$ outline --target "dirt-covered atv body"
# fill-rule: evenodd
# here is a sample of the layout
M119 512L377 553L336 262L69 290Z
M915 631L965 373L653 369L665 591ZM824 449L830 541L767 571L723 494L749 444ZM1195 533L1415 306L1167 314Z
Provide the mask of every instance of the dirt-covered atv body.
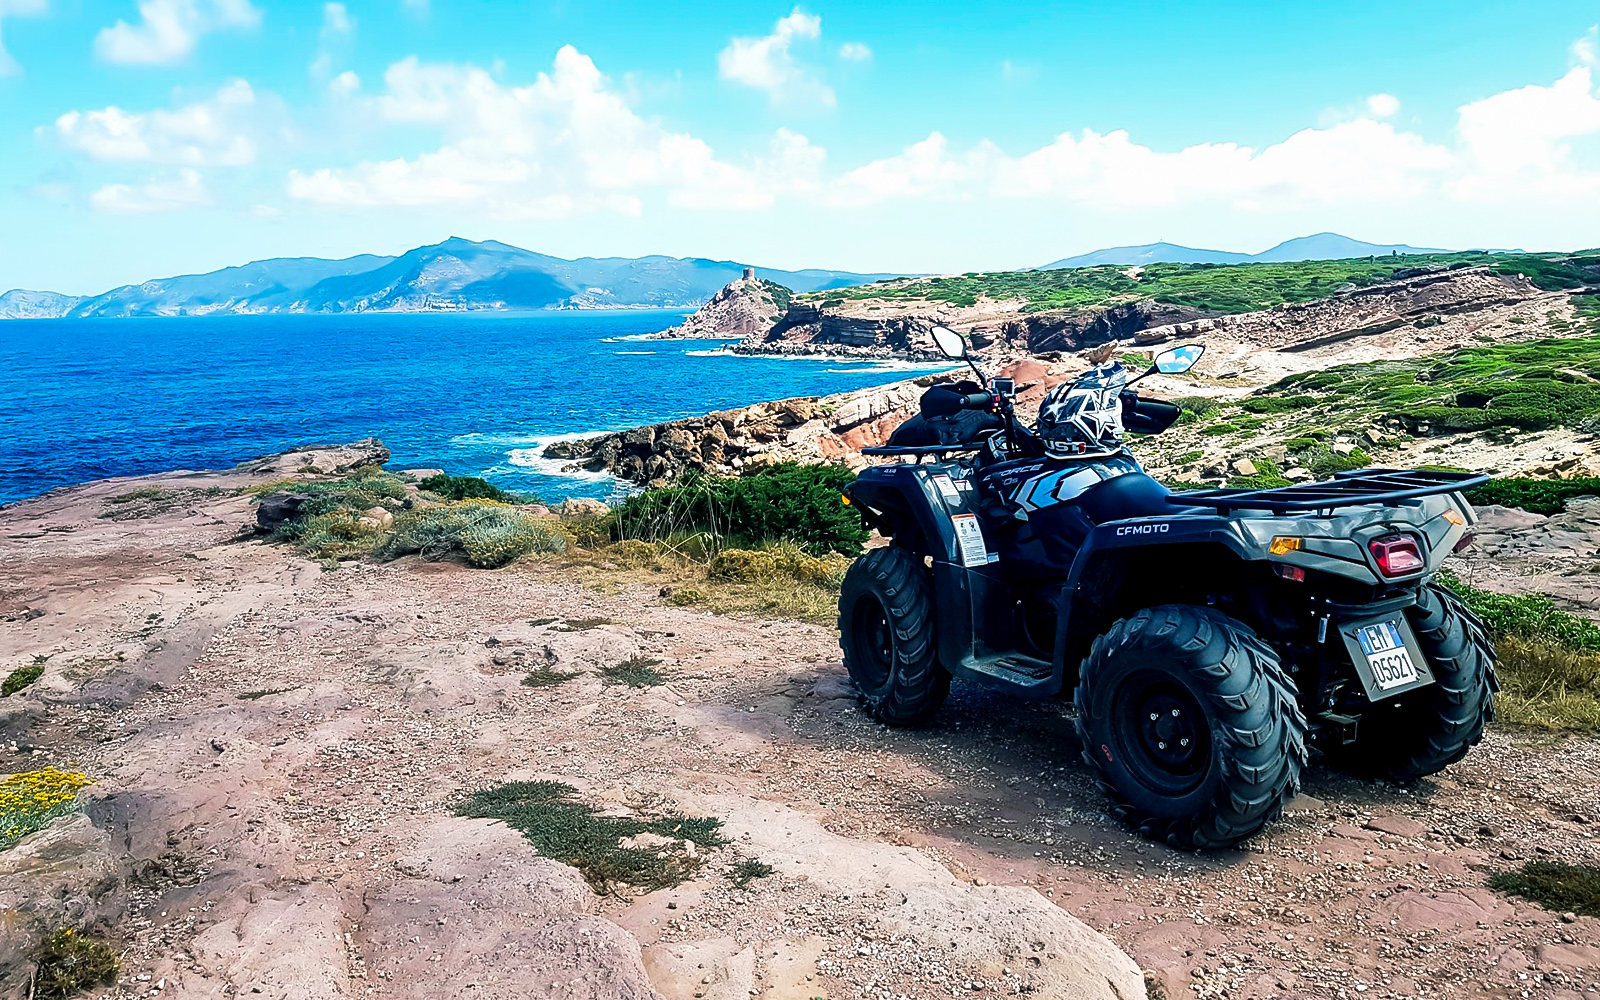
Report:
M1083 752L1122 815L1148 835L1191 849L1232 844L1273 819L1296 790L1310 749L1361 773L1405 781L1434 772L1463 757L1493 713L1493 654L1481 625L1434 576L1476 519L1461 491L1483 480L1461 473L1364 470L1321 483L1272 489L1171 492L1142 471L1130 453L1067 461L1032 454L1008 413L999 439L874 449L904 460L865 469L847 491L848 500L890 544L861 557L846 575L839 608L846 665L870 713L886 723L927 721L945 697L952 677L1025 697L1069 697L1075 700ZM1170 404L1132 399L1160 429L1177 416Z

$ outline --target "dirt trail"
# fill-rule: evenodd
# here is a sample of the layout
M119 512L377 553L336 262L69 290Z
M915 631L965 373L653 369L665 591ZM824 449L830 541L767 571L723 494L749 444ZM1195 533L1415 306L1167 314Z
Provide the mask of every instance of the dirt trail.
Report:
M82 765L97 777L87 813L0 855L0 905L41 921L99 915L128 947L117 996L408 997L927 997L1013 995L1128 998L1142 995L1141 966L1169 997L1600 997L1600 919L1562 917L1482 888L1486 872L1534 856L1600 862L1600 742L1491 734L1484 747L1444 775L1410 789L1365 785L1314 768L1292 814L1238 851L1190 856L1138 839L1110 820L1080 758L1067 709L959 688L933 728L894 732L867 722L849 697L832 630L798 623L720 618L662 605L648 579L621 576L621 593L598 594L561 567L522 563L497 573L415 561L326 572L282 549L229 539L250 514L244 499L200 492L246 480L219 476L96 483L0 511L0 666L50 654L43 680L0 705L10 771L50 762ZM634 897L596 897L572 869L543 858L504 826L451 816L448 805L463 788L532 777L563 780L618 811L678 810L723 818L731 838L685 886ZM173 509L132 522L101 519L107 496L148 483L196 490ZM667 685L643 689L604 685L594 672L634 653L662 658ZM523 687L526 669L544 663L582 675L556 688ZM740 858L764 860L776 873L737 890L726 874Z

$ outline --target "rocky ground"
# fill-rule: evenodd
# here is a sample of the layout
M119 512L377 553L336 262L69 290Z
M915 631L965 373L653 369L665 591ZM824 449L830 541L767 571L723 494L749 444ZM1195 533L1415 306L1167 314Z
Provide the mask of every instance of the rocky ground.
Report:
M959 689L931 728L892 732L864 720L849 694L832 629L790 622L720 618L664 605L651 573L533 562L493 572L413 560L328 570L238 531L252 513L233 488L276 473L270 464L228 474L183 474L91 484L0 510L0 665L50 656L41 681L0 703L8 771L73 764L96 776L86 811L0 855L0 976L19 997L17 951L30 928L91 923L124 948L124 977L108 996L788 997L1143 996L1183 997L1600 997L1600 920L1560 916L1483 888L1486 873L1533 857L1600 862L1600 741L1496 731L1463 763L1410 789L1359 783L1315 767L1289 816L1237 851L1190 856L1141 840L1110 820L1079 756L1067 709ZM669 810L720 817L731 840L679 889L596 896L572 869L546 859L503 826L450 813L462 791L515 778L562 779L608 810L647 815ZM1584 568L1600 540L1600 524L1490 513L1485 550L1463 569L1479 581ZM635 653L660 658L668 683L644 689L604 685L596 671ZM126 517L109 499L151 485L175 498ZM531 664L580 674L557 688L521 685ZM745 858L776 869L741 891L728 875ZM1549 550L1539 540L1559 530L1573 544Z

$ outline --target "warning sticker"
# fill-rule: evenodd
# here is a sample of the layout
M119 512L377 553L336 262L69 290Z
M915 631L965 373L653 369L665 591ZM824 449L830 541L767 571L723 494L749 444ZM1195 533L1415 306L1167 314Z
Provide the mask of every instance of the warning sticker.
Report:
M945 474L935 474L931 478L934 485L947 502L959 502L960 498L958 491L950 476Z
M972 514L953 515L952 520L960 550L963 565L968 567L984 565L991 561L977 516Z

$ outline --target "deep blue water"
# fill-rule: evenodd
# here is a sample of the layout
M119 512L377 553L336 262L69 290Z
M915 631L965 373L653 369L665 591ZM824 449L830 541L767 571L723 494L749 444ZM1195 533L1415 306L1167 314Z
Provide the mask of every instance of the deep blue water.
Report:
M603 478L566 476L536 454L541 445L563 435L617 429L771 399L852 389L907 378L907 372L879 365L808 359L763 359L710 355L716 342L617 340L671 326L683 313L630 311L610 313L355 315L0 321L0 504L90 479L186 468L224 468L244 459L309 443L342 442L376 434L393 450L390 468L437 467L548 497L609 495L617 485Z

